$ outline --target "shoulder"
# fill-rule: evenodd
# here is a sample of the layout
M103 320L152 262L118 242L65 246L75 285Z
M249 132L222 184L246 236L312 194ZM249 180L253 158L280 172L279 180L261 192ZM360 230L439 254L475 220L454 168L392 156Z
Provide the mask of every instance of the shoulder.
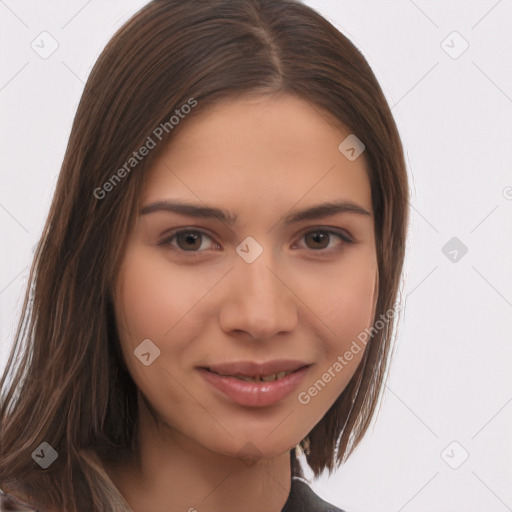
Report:
M292 485L289 497L282 511L283 512L344 512L343 510L327 502L321 498L314 492L306 481L298 477L292 477Z
M5 492L0 489L0 512L40 512L36 508L32 507L25 503L19 500L9 493Z

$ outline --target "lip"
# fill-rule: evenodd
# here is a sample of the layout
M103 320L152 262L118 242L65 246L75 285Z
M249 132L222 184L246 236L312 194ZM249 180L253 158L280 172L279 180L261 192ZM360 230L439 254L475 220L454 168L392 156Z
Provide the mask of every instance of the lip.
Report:
M245 363L234 363L197 368L199 372L206 382L230 400L242 406L261 407L272 405L284 399L290 394L303 382L311 364L294 361L273 361L268 363L260 364L251 362ZM253 377L259 375L266 375L283 371L293 371L288 375L275 381L263 382L250 382L244 381L230 375L220 375L209 370L219 371L228 374L238 374Z
M277 373L283 371L287 372L296 370L305 366L309 366L309 363L298 360L281 359L260 363L252 361L241 361L228 363L224 363L205 366L202 368L207 368L217 373L225 375L242 375L250 377L254 377L260 375L268 375Z

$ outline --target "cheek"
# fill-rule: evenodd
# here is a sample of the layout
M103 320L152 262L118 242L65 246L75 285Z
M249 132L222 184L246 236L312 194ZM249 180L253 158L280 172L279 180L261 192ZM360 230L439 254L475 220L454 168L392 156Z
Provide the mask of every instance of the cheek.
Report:
M366 345L362 340L365 332L373 323L377 293L377 264L373 254L369 252L351 260L346 259L346 265L340 265L322 294L317 294L316 306L321 313L321 320L329 327L328 334L324 339L320 357L314 371L308 380L302 387L297 397L299 404L303 405L311 422L311 427L318 421L346 387L354 374L363 356Z
M211 284L200 282L200 277L190 272L170 271L169 262L159 254L139 246L128 249L118 278L114 303L117 324L123 356L130 373L139 389L159 411L165 411L170 400L178 407L185 407L190 396L180 391L173 376L179 373L182 360L182 354L186 352L189 340L197 334L186 318L191 308L208 289ZM159 349L158 357L146 367L133 352L145 339L151 340Z
M377 262L373 253L370 251L359 253L346 260L327 276L323 277L323 292L309 295L316 298L315 310L321 320L329 327L328 334L330 339L329 344L332 349L341 349L373 322L377 293Z
M127 254L119 280L117 291L116 315L122 330L124 327L126 337L136 344L147 338L154 340L159 344L163 339L167 339L174 328L187 313L191 306L197 302L201 295L208 289L204 282L200 283L200 278L192 273L188 273L177 271L169 272L169 264L163 257L156 257L148 251L142 249Z
M330 311L332 330L346 342L347 337L354 338L363 330L372 323L374 315L376 295L376 282L377 270L370 267L369 270L360 273L355 272L340 280L339 287L333 298Z

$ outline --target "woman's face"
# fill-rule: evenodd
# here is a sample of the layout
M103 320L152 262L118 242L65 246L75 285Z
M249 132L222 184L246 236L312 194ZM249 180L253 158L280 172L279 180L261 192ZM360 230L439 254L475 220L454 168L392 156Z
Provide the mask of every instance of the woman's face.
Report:
M141 194L141 208L115 285L115 312L123 354L134 381L162 422L164 435L192 442L212 451L236 457L251 454L269 457L284 453L301 441L318 423L348 383L363 355L364 345L354 346L358 335L372 324L378 287L376 252L370 186L363 157L348 159L338 147L350 133L333 128L317 110L295 96L261 97L218 104L211 110L187 121L150 171ZM337 211L315 210L324 203L341 203ZM278 374L276 380L259 381L258 375ZM173 206L177 203L191 205L188 213Z

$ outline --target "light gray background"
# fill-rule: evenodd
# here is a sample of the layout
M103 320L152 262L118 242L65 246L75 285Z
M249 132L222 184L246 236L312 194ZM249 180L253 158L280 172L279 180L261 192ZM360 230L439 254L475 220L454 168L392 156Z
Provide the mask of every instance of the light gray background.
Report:
M512 1L354 0L310 0L305 2L318 10L352 40L370 62L391 106L406 149L412 188L411 199L412 216L404 285L405 309L390 377L377 421L352 458L332 478L322 478L312 486L323 498L351 512L477 511L496 512L512 510L512 391L511 380L512 242ZM146 0L76 0L70 1L0 0L0 32L2 52L0 71L1 140L0 193L0 367L5 365L35 244L43 227L82 89L95 60L111 36ZM31 48L32 41L42 46L40 33L48 31L60 46L45 60ZM456 245L442 249L453 236ZM456 58L466 40L469 48ZM461 242L469 251L462 256ZM466 455L470 457L455 470Z

